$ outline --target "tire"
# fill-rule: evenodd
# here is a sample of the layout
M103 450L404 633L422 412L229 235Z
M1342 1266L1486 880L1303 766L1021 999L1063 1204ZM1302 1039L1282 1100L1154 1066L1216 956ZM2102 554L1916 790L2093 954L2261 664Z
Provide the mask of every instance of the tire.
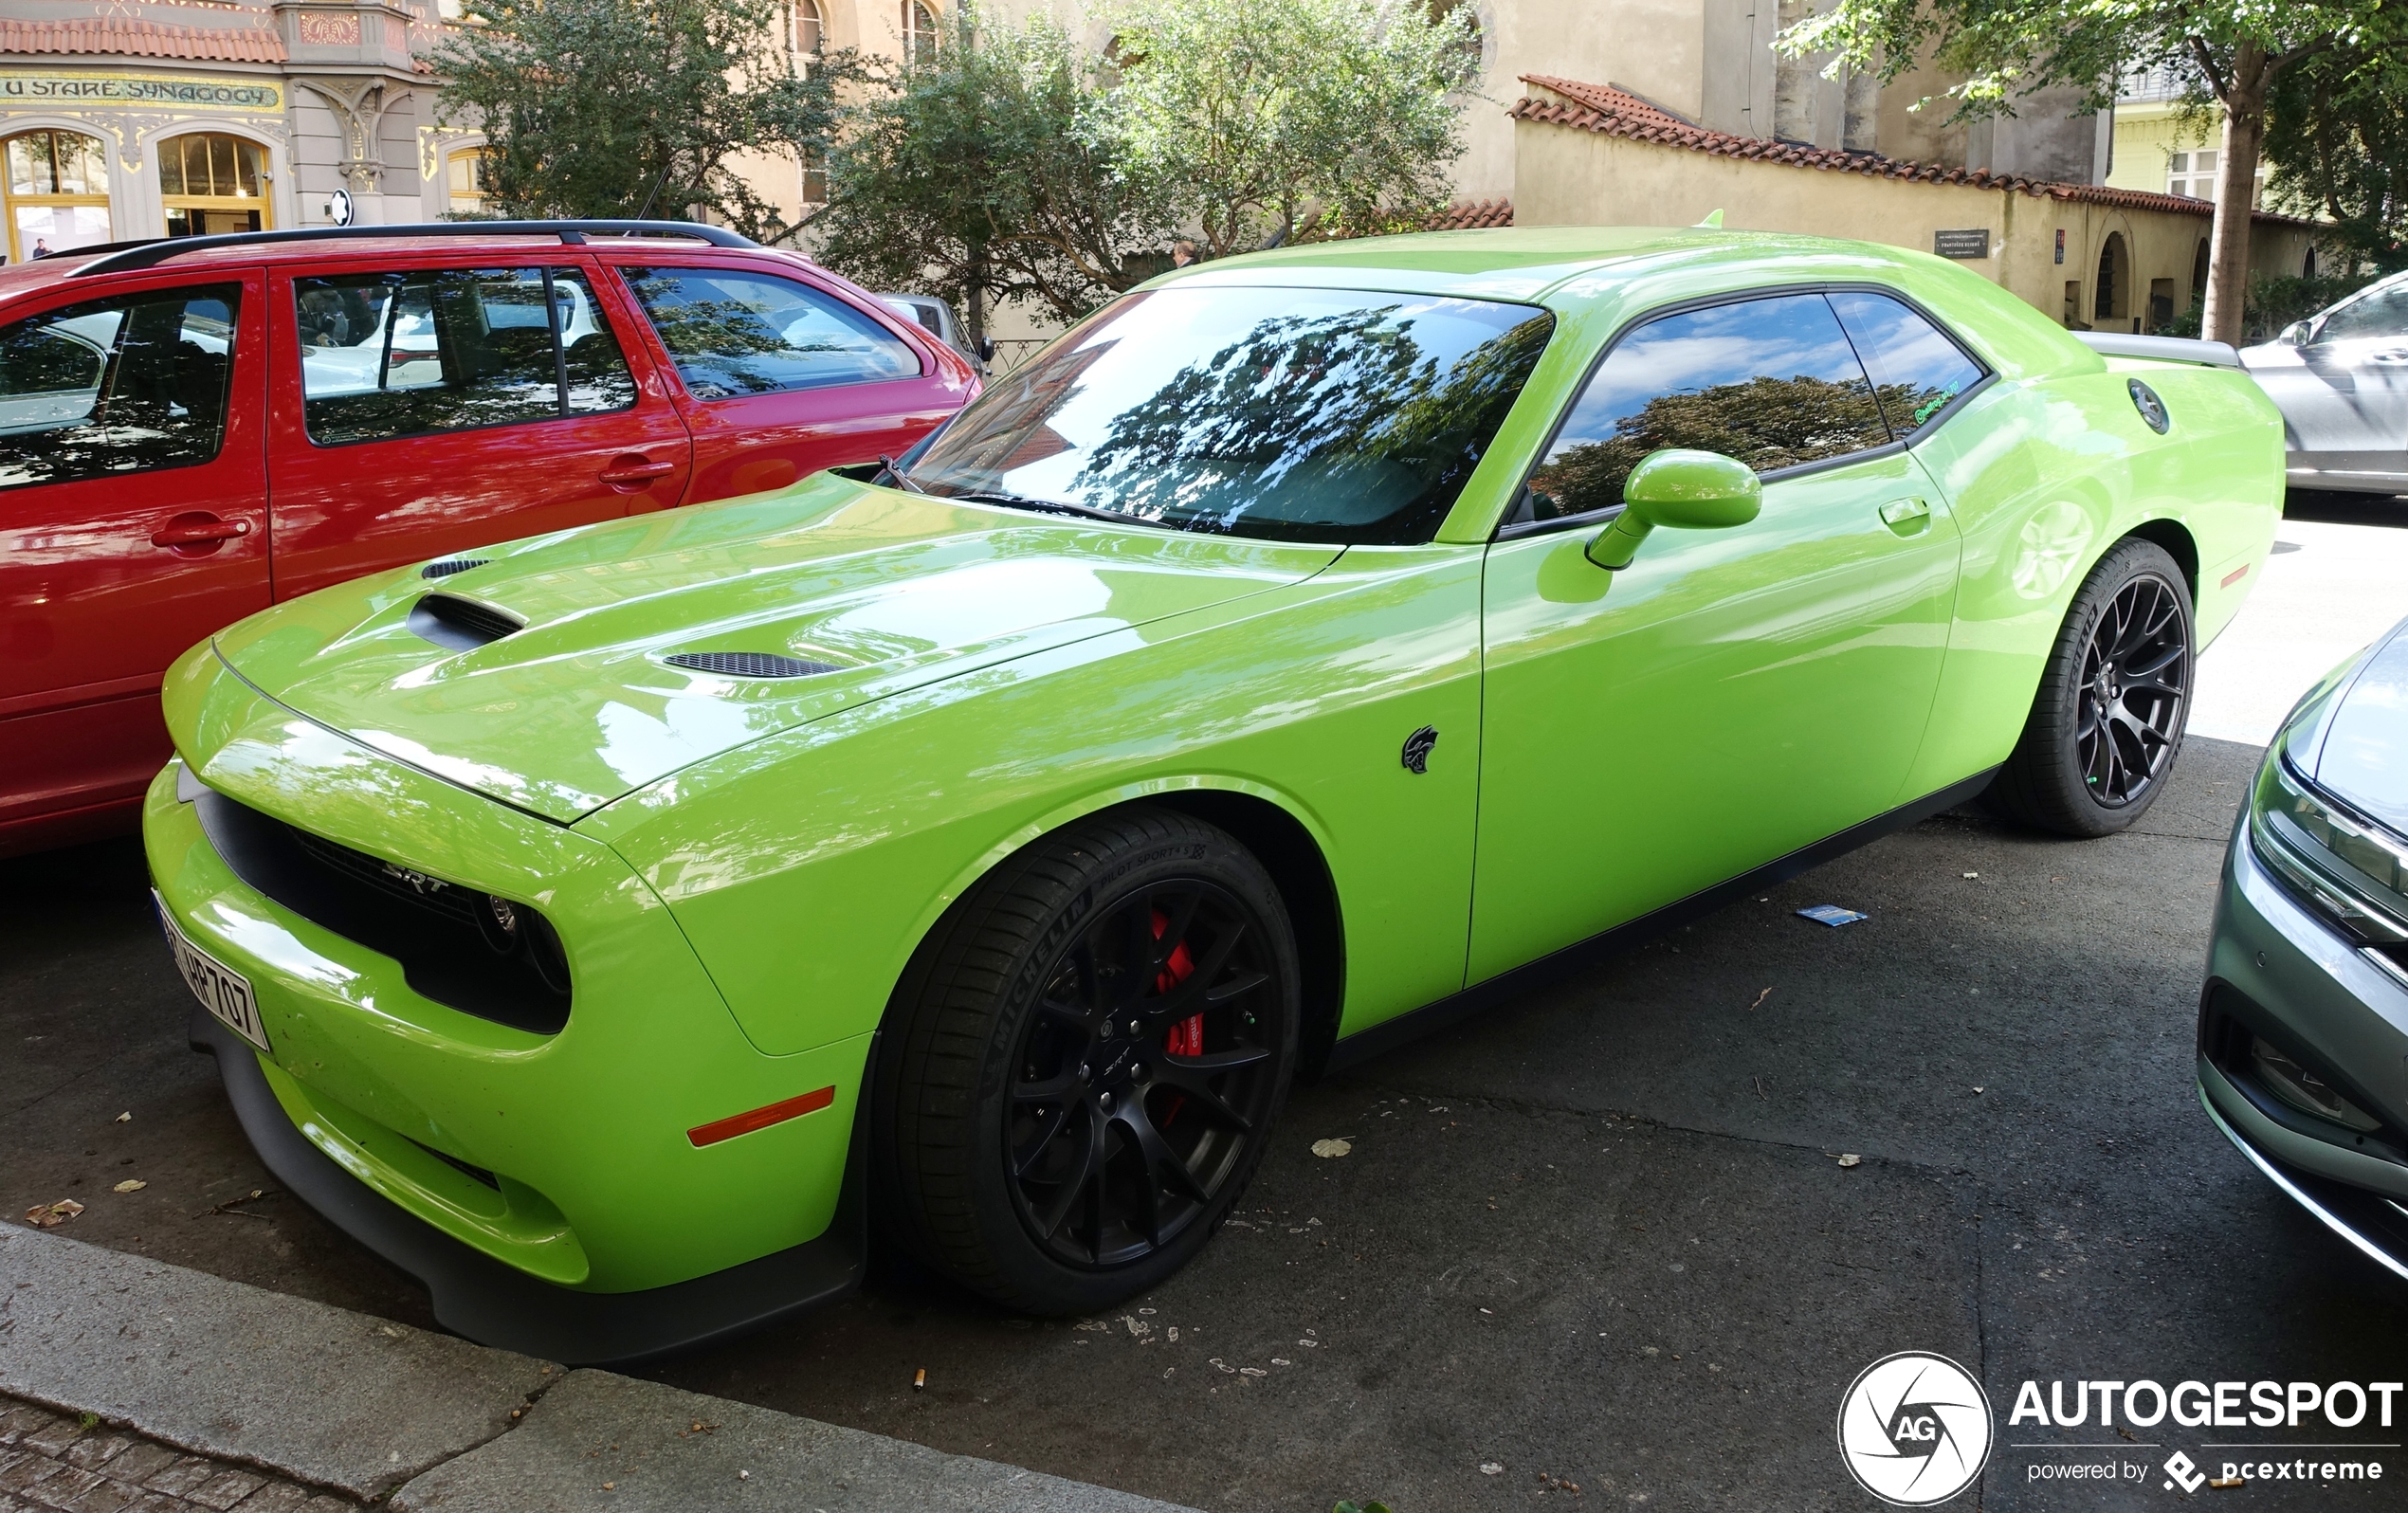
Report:
M2096 563L2076 593L2048 658L2025 729L1984 798L1994 811L2035 829L2087 839L2115 833L2133 824L2155 802L2175 764L2186 726L2196 665L2196 639L2191 600L2182 573L2168 553L2151 541L2128 537Z
M1301 978L1294 939L1275 884L1256 859L1225 831L1167 809L1137 804L1079 823L1030 845L980 882L924 941L888 1013L877 1077L873 1158L883 1230L924 1265L1010 1307L1046 1315L1092 1311L1156 1285L1193 1259L1227 1217L1253 1175L1297 1065Z

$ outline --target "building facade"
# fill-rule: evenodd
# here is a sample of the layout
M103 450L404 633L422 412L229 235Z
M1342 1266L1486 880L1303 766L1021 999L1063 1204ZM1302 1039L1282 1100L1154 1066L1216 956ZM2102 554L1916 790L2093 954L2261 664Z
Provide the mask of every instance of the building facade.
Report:
M116 239L326 224L341 190L356 223L409 222L474 207L478 136L441 125L428 62L441 30L434 0L13 0L0 26L0 136L7 156L6 249L11 260Z

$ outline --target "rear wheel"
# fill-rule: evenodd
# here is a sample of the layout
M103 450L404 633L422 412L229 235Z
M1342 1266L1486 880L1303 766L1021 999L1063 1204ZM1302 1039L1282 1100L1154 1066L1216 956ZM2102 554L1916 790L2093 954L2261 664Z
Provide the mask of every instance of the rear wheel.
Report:
M924 947L900 992L881 1058L877 1157L890 1230L926 1264L1008 1305L1050 1313L1091 1310L1155 1285L1193 1258L1227 1215L1259 1163L1268 1127L1292 1078L1298 1045L1299 974L1293 939L1275 886L1256 860L1224 831L1174 811L1134 805L1040 840L999 867L954 909Z
M2075 595L2050 656L2023 736L1985 797L1992 809L2034 828L2088 838L2128 828L2158 798L2179 753L2186 723L2195 663L2193 610L2184 578L2170 555L2151 541L2128 538L2101 558Z

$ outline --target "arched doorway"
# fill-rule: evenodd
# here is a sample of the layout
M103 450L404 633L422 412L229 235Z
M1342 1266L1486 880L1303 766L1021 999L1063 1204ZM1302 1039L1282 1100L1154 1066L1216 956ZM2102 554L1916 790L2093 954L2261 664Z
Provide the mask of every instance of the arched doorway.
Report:
M2102 247L2094 283L2093 324L2103 326L2109 320L2120 321L2129 317L2131 301L2131 263L2126 243L2121 232L2109 232Z
M266 229L273 225L267 186L271 183L265 148L249 140L222 133L195 133L167 138L158 144L160 187L165 211L166 234L172 237Z
M43 129L9 137L5 143L7 256L11 263L112 240L105 146L100 138L69 131Z
M2211 255L2211 246L2209 238L2201 237L2198 241L2194 261L2192 276L2192 293L2194 302L2203 302L2208 283Z

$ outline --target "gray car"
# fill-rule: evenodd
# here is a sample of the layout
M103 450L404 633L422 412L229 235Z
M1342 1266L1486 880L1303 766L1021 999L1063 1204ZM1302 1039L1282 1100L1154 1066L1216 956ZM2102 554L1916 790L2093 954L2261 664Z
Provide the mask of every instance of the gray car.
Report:
M2296 708L2271 746L2227 854L2200 1014L2198 1066L2198 1092L2212 1121L2268 1177L2368 1256L2408 1279L2408 621L2324 680Z
M2287 327L2273 341L2242 350L2242 363L2280 409L2286 420L2289 481L2293 487L2408 494L2408 272L2372 284L2310 319Z

